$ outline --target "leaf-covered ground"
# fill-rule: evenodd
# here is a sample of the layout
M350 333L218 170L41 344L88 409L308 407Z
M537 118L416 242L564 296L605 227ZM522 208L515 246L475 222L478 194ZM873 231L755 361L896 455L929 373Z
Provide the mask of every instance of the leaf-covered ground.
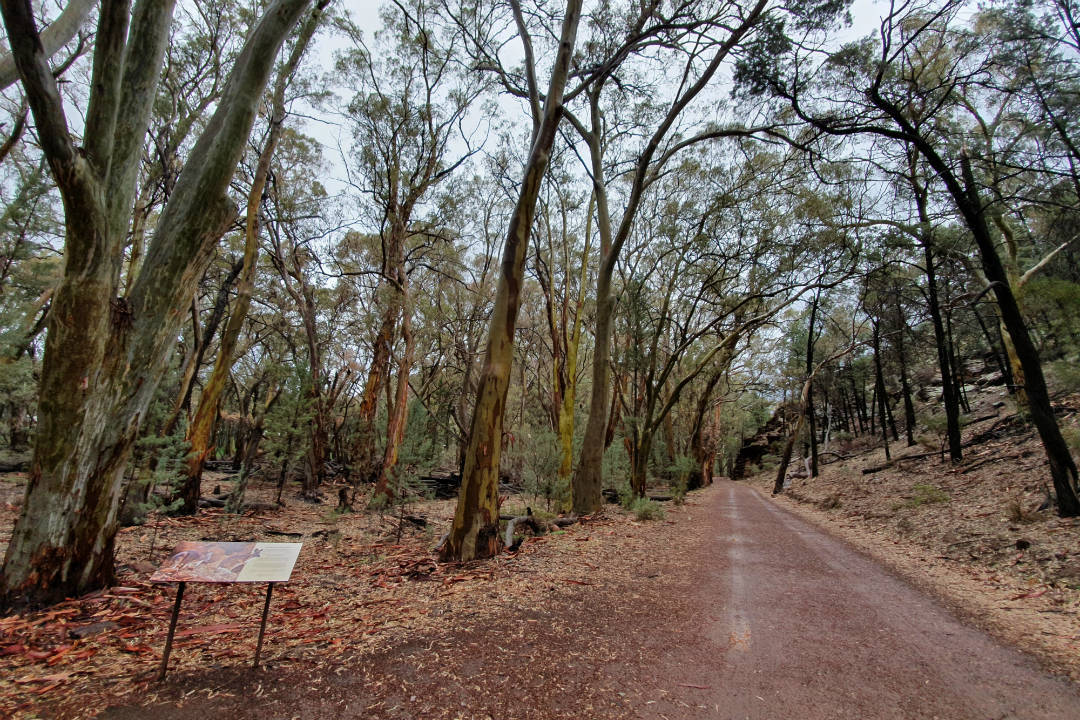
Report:
M666 505L666 519L644 523L615 507L555 534L527 540L518 553L466 565L438 565L431 550L452 516L453 501L418 503L408 511L427 520L426 528L399 518L370 512L335 516L330 505L309 505L288 497L287 508L236 516L209 509L192 518L153 517L146 525L123 530L119 539L119 585L42 611L0 618L0 718L143 718L225 717L520 718L625 718L655 702L693 712L695 680L653 673L655 657L692 639L695 588L709 561L701 552L712 500L723 484L690 495L685 506ZM966 428L966 462L954 468L932 457L902 460L868 475L861 470L884 464L882 451L846 449L849 459L829 464L817 479L796 479L792 491L776 500L827 528L943 598L960 614L1042 659L1051 668L1080 680L1080 522L1035 509L1043 501L1044 459L1029 429L1005 411ZM251 669L265 585L188 585L166 682L155 681L176 588L148 583L148 577L179 540L304 542L292 582L275 589L261 670ZM0 476L0 544L9 534L24 489L19 475ZM269 502L272 486L255 485L252 500ZM515 513L527 499L510 498L503 512ZM1061 407L1065 424L1077 422L1076 409ZM764 474L749 481L767 490L772 480ZM895 457L926 452L894 446Z
M615 507L560 532L526 540L519 552L491 561L460 565L438 565L431 550L453 513L453 501L417 503L408 511L429 521L426 530L406 522L399 542L396 517L389 514L333 514L329 507L291 501L285 510L234 517L209 509L192 518L155 517L145 525L122 530L119 540L119 586L37 612L0 618L0 717L95 717L111 706L160 704L184 717L202 702L219 703L254 683L270 705L291 702L279 695L282 682L315 689L343 671L369 673L372 679L367 696L351 699L376 717L453 717L476 709L455 701L455 685L483 683L494 705L530 703L521 717L579 717L582 697L595 717L622 715L619 688L626 678L606 675L602 669L613 663L625 668L639 664L651 641L623 644L628 636L615 632L611 642L581 642L601 626L651 631L675 620L680 600L668 596L673 565L685 565L700 524L691 520L700 500L692 499L683 507L669 507L666 520L642 523ZM148 577L179 540L303 541L304 545L291 582L275 588L261 670L250 670L266 585L187 585L166 683L155 682L176 587L148 583ZM3 521L9 533L20 488L7 480ZM401 664L408 657L407 671L388 673L397 680L387 684L387 668ZM451 688L448 695L419 690L433 683ZM272 495L270 486L255 488L255 500ZM523 507L524 499L510 498L503 510ZM456 693L475 696L476 686Z

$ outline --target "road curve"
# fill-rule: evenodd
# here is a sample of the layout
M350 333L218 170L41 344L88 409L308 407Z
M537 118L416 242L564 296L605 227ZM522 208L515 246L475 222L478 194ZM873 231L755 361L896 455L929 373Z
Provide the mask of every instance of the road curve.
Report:
M1075 685L1044 673L1032 659L958 620L938 602L838 540L774 505L753 488L730 482L716 493L706 542L701 554L701 586L696 598L703 622L696 638L666 652L651 670L656 686L676 689L637 709L641 717L692 718L820 718L1061 719L1080 720L1080 695Z

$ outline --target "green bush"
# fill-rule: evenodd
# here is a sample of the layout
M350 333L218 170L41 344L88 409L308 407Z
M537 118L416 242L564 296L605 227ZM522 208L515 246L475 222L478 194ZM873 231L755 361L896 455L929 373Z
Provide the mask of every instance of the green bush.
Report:
M684 502L688 487L690 475L697 469L697 464L692 457L685 455L677 455L673 463L667 468L672 477L671 486L672 500L675 504L680 505Z
M901 503L896 504L892 509L913 508L928 504L947 502L950 500L950 496L938 487L926 484L917 484L912 488L913 496Z
M1061 428L1061 432L1068 447L1075 456L1080 456L1080 427L1076 426L1066 426Z
M771 453L767 453L762 457L760 465L762 472L775 472L779 466L780 462L780 456Z
M637 498L632 503L629 508L634 514L637 520L641 521L658 520L663 519L665 514L663 509L660 504L647 498Z

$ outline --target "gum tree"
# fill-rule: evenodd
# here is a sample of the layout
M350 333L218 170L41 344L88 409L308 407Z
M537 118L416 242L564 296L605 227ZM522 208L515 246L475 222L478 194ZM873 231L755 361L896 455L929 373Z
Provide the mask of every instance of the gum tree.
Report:
M174 2L103 0L97 27L92 79L81 147L73 134L34 21L30 0L3 0L0 6L11 47L44 154L63 201L65 216L64 272L52 301L41 381L39 419L26 499L4 559L0 591L5 604L50 602L103 585L113 577L113 551L124 469L141 423L173 350L183 313L220 237L237 213L227 194L280 46L308 6L309 0L277 0L265 10L236 60L215 111L198 138L160 216L137 279L125 296L119 297L123 251L131 221L137 172L171 23Z
M506 233L500 272L465 454L461 489L453 523L442 549L443 559L466 560L494 555L499 550L498 481L506 397L514 351L514 335L524 279L524 266L537 202L563 111L563 101L581 13L581 0L568 0L546 93L542 95L536 76L536 63L531 37L518 2L512 2L515 22L524 46L529 106L533 121L529 153L524 166L519 193Z

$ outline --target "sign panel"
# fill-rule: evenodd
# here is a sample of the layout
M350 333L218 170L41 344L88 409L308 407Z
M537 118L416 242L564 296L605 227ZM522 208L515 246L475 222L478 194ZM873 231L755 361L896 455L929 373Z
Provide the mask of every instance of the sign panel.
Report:
M196 582L219 583L250 582L285 582L289 580L302 543L186 542L179 543L169 558L150 578L151 582Z

